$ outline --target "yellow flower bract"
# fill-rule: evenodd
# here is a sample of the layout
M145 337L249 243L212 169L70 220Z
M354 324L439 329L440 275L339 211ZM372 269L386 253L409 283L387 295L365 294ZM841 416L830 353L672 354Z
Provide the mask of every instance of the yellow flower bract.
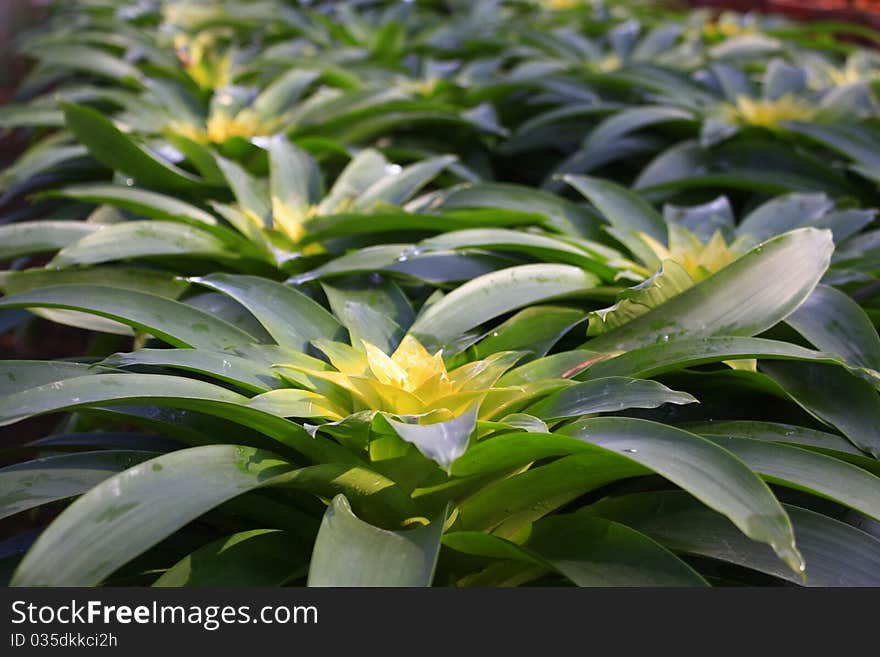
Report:
M361 340L363 351L339 342L316 341L315 345L330 359L333 370L313 369L297 365L280 365L281 370L291 370L290 377L299 385L309 387L322 396L322 407L329 410L328 419L339 419L362 410L382 411L399 415L431 415L431 421L441 421L459 416L484 397L504 371L515 361L511 352L503 352L482 360L469 363L448 372L440 350L432 355L415 337L407 335L390 356L368 341Z
M221 112L215 112L208 119L204 128L181 122L172 122L169 126L169 130L198 143L223 143L232 138L239 137L246 139L271 134L273 126L264 124L252 109L244 109L234 116Z
M716 231L707 243L703 244L697 236L687 229L677 224L671 224L669 231L669 248L644 233L641 238L661 261L671 260L685 269L694 281L698 282L728 265L745 252L746 240L735 241L729 245L720 231Z
M729 118L735 122L772 129L777 129L782 121L808 121L813 119L816 113L815 109L806 102L789 95L785 95L775 100L753 99L742 95L737 98L736 104L727 108Z

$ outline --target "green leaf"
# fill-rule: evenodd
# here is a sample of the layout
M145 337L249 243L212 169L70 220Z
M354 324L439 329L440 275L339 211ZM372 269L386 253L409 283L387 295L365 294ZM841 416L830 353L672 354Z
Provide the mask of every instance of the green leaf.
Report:
M500 208L543 215L546 219L547 227L572 236L593 237L597 232L596 227L599 222L595 216L584 208L558 196L545 191L524 186L504 183L478 183L471 185L462 185L438 193L439 207L445 210L461 208Z
M801 576L784 567L769 548L748 539L725 518L683 492L662 491L618 497L600 502L588 508L590 513L623 523L651 537L675 552L699 555L735 564L806 586L880 586L880 541L870 535L844 523L808 510L788 505L783 507L791 519L806 566Z
M618 112L600 122L584 141L584 147L588 152L611 146L623 137L637 130L658 124L676 121L694 121L693 113L680 108L660 105L656 106L646 105L625 109Z
M588 199L617 230L627 234L633 232L644 232L662 244L666 244L667 236L666 225L661 215L649 204L638 195L619 185L605 180L585 176L565 175L562 179L576 189Z
M213 151L210 146L197 142L178 134L168 133L163 136L171 145L181 152L208 184L219 186L225 185L225 178L215 159ZM193 122L199 119L194 117Z
M38 268L0 273L0 286L8 295L43 287L72 284L95 284L145 292L173 299L177 298L187 287L188 283L168 273L151 269L97 266L96 267L59 270ZM130 327L109 319L77 311L33 308L30 312L51 321L88 330L129 336L134 334Z
M566 514L540 520L522 532L527 535L527 540L521 545L490 534L463 531L448 533L443 538L444 545L462 553L497 559L514 560L558 572L578 586L706 586L706 582L693 569L656 542L624 525L583 515Z
M866 381L855 377L842 368L822 363L792 362L761 362L760 370L777 384L803 408L813 416L835 427L855 445L876 458L880 456L880 436L877 431L878 421L880 417L880 398L875 387Z
M770 328L793 312L810 295L829 265L833 244L830 231L805 228L789 232L759 245L726 267L656 308L634 319L628 323L589 342L587 346L594 351L630 350L653 343L718 335L751 336Z
M50 194L90 203L111 205L151 219L158 219L216 226L219 222L214 216L195 206L168 195L127 186L107 184L82 184L65 187Z
M570 265L534 264L507 268L472 280L454 290L421 314L409 330L430 350L443 347L465 332L497 316L533 303L582 293L597 285L598 279L591 274Z
M354 454L332 441L316 441L300 426L287 420L248 406L248 398L223 387L191 378L157 374L116 373L68 378L29 388L0 399L0 426L14 423L26 418L81 407L99 407L138 404L154 404L162 408L184 409L222 418L253 429L300 452L308 459L319 462L332 461L348 463L358 460Z
M255 100L253 106L262 121L267 121L275 119L280 115L294 106L311 83L315 81L320 75L320 71L314 71L292 68L277 78L266 87Z
M236 533L209 543L188 555L167 570L152 585L156 587L226 587L279 586L306 574L308 557L303 552L302 540L291 532L273 529L257 529Z
M377 272L386 272L390 275L398 274L402 279L413 278L434 284L468 280L496 270L518 264L516 260L491 254L480 253L468 254L453 252L439 252L413 255L418 248L411 244L381 244L356 250L338 257L315 269L292 277L288 282L299 284L313 280L353 274L365 274Z
M850 365L880 370L880 338L871 321L859 305L844 293L825 285L819 285L794 313L787 318L786 322L819 349L839 355Z
M543 262L558 262L578 266L606 280L613 280L617 270L605 264L606 258L604 254L589 251L549 236L503 229L474 229L449 232L442 235L424 240L417 245L418 251L445 250L473 248L523 252L538 258Z
M168 222L150 221L133 221L105 226L61 250L49 264L55 267L66 267L154 256L187 256L211 258L223 261L235 260L239 256L232 251L228 242L194 226Z
M637 348L606 359L590 361L574 375L579 379L591 379L612 376L628 376L640 378L647 378L671 371L716 362L745 359L794 360L820 362L843 365L841 361L830 354L815 351L786 342L759 338L716 336L704 338L678 340Z
M657 382L621 377L606 377L572 385L551 394L542 400L526 408L524 412L548 420L555 420L596 413L611 412L632 408L655 408L667 403L682 405L698 401L688 393L672 390Z
M482 489L462 502L459 507L459 516L462 528L471 530L491 530L496 535L510 537L530 523L587 492L621 479L649 474L650 470L617 454L587 446L583 451L502 480ZM534 441L549 437L536 434L520 434ZM461 461L483 443L479 443L462 457ZM486 445L502 438L489 440Z
M621 326L655 308L693 286L695 281L684 268L673 260L666 260L661 263L660 268L654 275L639 285L623 290L618 296L617 302L612 306L590 313L588 332L590 336L600 335Z
M737 235L752 237L757 241L762 241L791 230L809 225L828 213L835 204L823 193L792 193L772 199L751 212L742 220L737 228Z
M51 502L82 494L110 476L140 462L156 456L156 452L121 450L85 452L40 458L0 469L0 518L4 518L22 511Z
M237 328L207 313L182 303L152 294L98 285L59 285L32 290L0 299L0 307L51 308L61 308L86 312L118 321L139 330L145 331L174 346L221 350L238 345L255 342L253 337Z
M346 409L338 408L326 395L307 390L288 388L283 388L259 394L247 402L248 406L279 417L292 418L304 418L309 419L316 418L334 420L346 416Z
M445 168L457 160L457 156L439 156L425 160L390 173L386 172L384 176L374 182L357 196L354 202L354 209L367 212L383 205L400 205L436 176Z
M756 440L789 444L827 455L839 460L847 461L880 477L880 461L866 455L845 438L839 435L795 425L771 422L745 421L712 421L706 422L687 423L683 428L710 438L717 436L735 436Z
M880 521L880 478L860 468L832 457L796 447L731 436L711 436L710 440L740 458L751 468L762 475L770 482L795 488L831 499Z
M227 295L235 300L252 313L281 347L298 351L307 351L312 340L321 338L339 340L345 331L335 318L319 304L292 287L266 279L257 277L218 273L190 279L194 282Z
M64 112L67 125L80 142L84 144L95 158L110 169L117 170L130 176L137 182L146 186L173 191L209 191L215 188L198 178L167 162L135 142L98 111L91 108L61 101L61 105Z
M268 452L234 445L214 445L187 449L160 456L103 481L73 503L42 533L16 570L11 586L96 586L121 566L210 509L242 493L271 483L273 477L293 469L291 464Z
M465 452L471 435L475 430L478 410L479 406L475 404L461 415L450 420L425 424L402 422L385 414L385 419L401 439L414 445L426 457L432 460L448 471L455 460Z
M5 398L23 390L66 379L74 378L101 373L100 369L94 369L88 364L64 361L24 360L0 360L0 398Z
M0 261L11 259L26 255L48 252L53 252L101 229L99 225L76 221L63 221L42 220L38 221L23 222L0 227Z
M280 386L281 382L278 376L271 368L233 354L208 351L201 349L141 349L130 353L116 353L102 360L100 364L107 367L120 368L139 366L157 366L199 373L240 387L251 392L262 393Z
M541 519L532 525L524 546L551 563L555 569L579 586L707 586L705 580L692 568L653 540L625 525L580 514L566 514Z
M316 162L308 153L292 145L284 135L276 135L270 139L268 148L270 168L270 193L274 216L277 224L280 218L292 214L301 225L305 220L310 207L319 201L322 194L320 172Z
M80 163L84 163L83 158L88 159L88 152L86 148L80 145L67 145L65 135L60 133L54 136L49 137L34 145L14 162L0 173L0 191L9 191L16 186L28 183L39 175L57 170L68 170ZM59 126L63 125L63 114L59 111ZM3 111L0 107L0 125L2 125Z
M562 433L579 438L620 454L658 473L688 491L708 506L724 514L747 536L770 545L781 559L795 572L803 571L803 561L795 545L795 539L789 519L768 487L740 460L727 451L696 435L662 424L630 418L595 418L578 421L561 429Z
M233 192L242 210L255 221L260 223L264 226L269 227L273 226L272 215L272 202L268 188L264 181L251 176L242 166L237 163L222 157L216 156L217 163Z
M875 134L856 123L818 123L784 122L786 130L802 135L867 167L880 167L880 142Z
M337 212L343 204L347 204L358 198L373 184L387 175L386 169L389 165L384 156L379 152L369 147L358 152L352 159L336 180L328 193L318 206L318 215L330 214Z
M390 531L373 526L357 518L344 495L337 495L325 513L312 554L308 578L308 587L347 586L365 587L378 586L422 587L431 585L436 564L445 517L436 518L426 526L404 531Z
M101 49L80 44L70 43L40 43L36 42L23 50L43 63L66 69L80 71L89 75L97 75L123 82L130 82L139 81L143 76L138 68L124 59L112 55Z
M59 128L64 126L64 113L52 107L45 108L28 105L6 105L0 108L0 126L6 129L11 129L33 127L42 127Z
M173 274L153 269L113 266L97 266L88 268L59 270L40 268L3 272L0 276L0 289L9 294L14 294L43 287L72 284L95 284L144 292L172 299L176 299L185 291L189 284Z
M348 283L341 281L334 286L323 282L322 287L334 314L349 331L350 341L353 345L360 345L360 340L366 340L388 353L392 353L399 343L408 327L413 321L414 313L404 293L393 282L384 282L377 284L360 282Z
M510 371L499 380L499 385L507 386L541 382L550 379L567 379L582 371L593 363L613 356L613 354L601 354L587 350L577 349L579 350L566 351L546 356L527 363Z
M481 440L472 446L451 466L452 474L457 477L470 477L519 468L531 462L552 457L565 456L582 453L590 453L603 460L614 460L602 450L579 439L558 433L526 432L507 433L491 438Z
M541 220L538 215L524 213L507 210L467 210L451 211L441 214L414 214L395 209L389 212L370 213L368 220L361 214L343 213L312 217L308 220L307 232L302 239L303 244L326 241L330 238L380 233L419 232L435 233L468 229L475 227L532 225Z
M501 351L529 351L534 357L542 357L569 331L585 320L585 313L579 309L544 305L540 305L523 309L496 327L474 346L474 359L479 360Z

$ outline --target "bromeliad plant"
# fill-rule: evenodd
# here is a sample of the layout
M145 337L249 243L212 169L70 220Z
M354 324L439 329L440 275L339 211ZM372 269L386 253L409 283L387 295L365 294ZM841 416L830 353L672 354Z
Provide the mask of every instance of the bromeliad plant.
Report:
M783 22L740 16L678 15L632 2L309 3L167 0L161 3L64 3L58 18L24 47L37 64L13 104L0 110L0 125L31 132L32 147L0 176L0 258L10 267L0 275L0 327L20 325L33 315L89 331L89 349L62 360L0 360L0 423L16 431L37 415L55 417L49 435L2 452L0 516L14 522L26 516L40 530L0 543L3 570L12 585L614 585L878 585L880 508L878 244L874 210L877 172L873 58Z
M749 569L797 582L827 583L824 573L863 584L873 538L823 513L780 504L761 478L780 486L813 493L876 518L880 480L862 468L877 448L868 430L831 411L818 395L801 384L802 375L829 377L829 384L873 391L880 376L871 364L773 339L752 337L785 319L819 348L833 344L835 328L821 323L830 307L855 311L830 288L816 287L832 251L828 232L804 228L770 240L646 313L574 349L543 355L586 319L583 303L513 311L539 300L588 297L598 279L571 265L526 265L484 275L427 304L414 318L392 283L325 287L337 318L291 287L258 278L219 274L193 281L230 296L254 314L274 345L178 302L95 286L55 286L6 297L3 307L72 307L135 325L174 347L121 353L97 363L5 362L3 423L66 409L78 411L69 435L42 444L111 446L116 434L77 431L109 417L158 429L193 446L158 454L151 438L134 434L124 449L63 453L12 466L1 473L17 493L6 502L7 513L84 493L43 532L17 569L13 584L93 584L126 580L164 585L217 583L231 571L244 582L281 583L306 577L310 585L429 584L488 585L562 581L584 585L695 585L741 577ZM745 423L699 424L717 413L707 377L725 386L724 394L780 395L844 431L854 448L793 420L788 401L768 404L769 416ZM706 413L678 416L667 409L692 407L695 397L650 379L661 374L705 394ZM202 547L187 558L187 523L201 515ZM652 495L628 491L630 479L660 474ZM760 371L726 368L721 361L758 358ZM735 564L733 571L721 571L677 552ZM188 410L184 426L161 408ZM534 330L557 324L541 347ZM761 542L768 543L782 560L762 558ZM725 551L737 532L754 540ZM436 346L459 353L447 365ZM688 370L696 363L721 366L702 372ZM235 443L218 443L217 437L234 433ZM273 563L250 556L268 550ZM238 532L228 533L230 518L238 518ZM221 417L225 430L206 420Z

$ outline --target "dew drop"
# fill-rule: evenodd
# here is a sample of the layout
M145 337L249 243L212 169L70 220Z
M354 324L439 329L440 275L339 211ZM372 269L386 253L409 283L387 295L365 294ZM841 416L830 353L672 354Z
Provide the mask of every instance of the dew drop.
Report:
M134 184L134 180L131 178L126 178L125 181L125 185L128 186L133 186Z
M638 450L633 448L624 448L622 451L626 453L638 453Z
M402 167L397 164L389 164L385 166L385 173L389 175L397 175L402 172Z

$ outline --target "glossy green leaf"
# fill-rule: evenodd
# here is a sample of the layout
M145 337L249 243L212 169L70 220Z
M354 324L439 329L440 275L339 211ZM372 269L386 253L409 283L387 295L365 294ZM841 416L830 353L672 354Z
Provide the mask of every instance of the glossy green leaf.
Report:
M188 410L223 418L255 430L293 448L312 460L346 463L356 461L356 456L333 441L316 441L299 425L247 405L248 398L223 387L191 378L157 374L116 373L68 378L25 389L0 400L0 426L14 423L26 418L76 408L142 404Z
M605 377L571 385L551 394L540 401L526 408L525 412L547 420L554 420L598 413L618 411L629 408L655 408L667 403L679 405L693 403L697 401L692 395L684 392L671 390L658 382L621 377Z
M685 489L710 507L726 515L747 536L770 545L781 559L796 572L802 570L802 560L795 545L795 539L789 519L768 487L739 459L703 438L666 425L631 418L592 418L578 421L563 428L562 432L616 452L654 471Z
M13 307L60 308L82 311L109 318L147 332L174 346L203 348L211 350L222 350L233 346L254 342L253 337L237 328L202 311L179 302L152 294L96 285L75 285L71 284L46 287L0 298L0 307Z
M524 308L496 327L474 346L476 360L501 351L527 351L537 357L542 357L569 331L585 320L585 313L579 309L544 305Z
M82 494L112 475L145 460L155 457L157 453L146 451L110 450L44 457L5 467L0 470L0 519L19 512L51 502Z
M440 208L445 209L468 208L504 208L538 214L546 217L547 226L565 234L592 237L597 233L596 227L599 223L598 219L586 209L556 195L542 190L506 183L480 183L472 185L464 185L439 192Z
M280 386L281 382L276 373L268 367L236 355L197 349L142 349L128 353L116 353L101 361L101 365L108 367L121 368L147 366L157 366L199 373L240 387L249 391L260 393Z
M377 284L360 282L347 284L341 280L336 286L323 282L322 287L327 297L330 307L335 315L348 330L352 345L360 345L360 340L365 340L377 346L387 353L392 353L399 343L414 317L413 311L405 294L391 282L384 282Z
M498 228L500 229L475 229L450 232L420 242L416 247L421 251L474 248L521 252L534 256L544 262L558 262L578 266L607 280L613 280L616 270L605 263L606 255L579 248L567 242L547 236Z
M62 221L40 220L42 221L23 222L0 227L0 260L8 260L21 256L39 253L52 252L65 247L101 229L101 226L77 221Z
M499 536L510 537L527 525L587 492L621 479L649 474L650 470L629 459L622 458L617 454L594 448L555 461L502 480L482 489L462 502L459 507L459 516L462 528L470 530L491 530ZM539 440L543 437L536 434L522 434ZM468 458L469 450L462 459Z
M809 228L788 232L759 245L726 267L658 307L624 325L589 342L588 347L595 351L628 350L654 343L718 335L749 336L762 332L788 316L810 295L828 266L833 248L830 232Z
M97 204L105 204L120 208L148 218L175 221L180 221L211 226L217 225L218 221L214 216L195 206L168 195L127 186L106 184L82 184L65 187L52 193L52 195L75 199L80 201Z
M42 534L22 561L13 577L12 586L88 586L98 584L118 568L200 515L223 502L247 491L271 483L273 477L290 470L294 467L271 453L234 445L213 445L182 450L161 456L132 467L92 488L64 511Z
M645 233L664 245L667 239L666 226L660 214L650 205L636 194L617 184L604 180L582 176L566 175L562 179L576 189L593 203L614 228L624 232L637 231Z
M646 378L674 370L716 362L745 359L792 360L842 364L835 356L785 342L760 338L716 336L704 338L676 340L638 348L587 364L575 374L580 379L590 379L611 376L628 376Z
M249 215L249 219L269 228L273 225L272 216L272 203L269 191L265 181L255 178L240 165L232 160L217 156L216 161L234 194L242 210Z
M87 364L69 361L19 360L1 360L0 365L0 397L6 397L27 389L62 380L90 375L105 372L100 369L93 369Z
M532 525L524 546L553 564L555 569L579 586L706 586L706 582L696 571L653 540L625 525L579 514L567 514L543 518Z
M401 439L412 444L426 457L434 461L443 468L448 470L454 461L465 452L470 438L476 426L478 406L476 404L459 416L449 420L424 424L405 422L386 416L386 420Z
M857 378L842 368L822 363L790 362L763 362L760 367L761 371L776 383L810 414L835 427L859 448L875 457L880 457L880 436L877 431L878 421L880 417L880 397L874 385L862 379ZM846 400L845 405L839 400Z
M749 467L763 475L768 481L804 490L836 501L859 511L875 519L880 519L880 478L855 466L828 456L795 447L737 437L711 436L710 440L743 460Z
M149 221L131 221L103 227L61 250L51 262L51 266L60 267L93 264L136 258L156 256L187 256L211 258L219 260L230 260L236 257L229 244L210 233L190 225L167 222Z
M839 355L848 363L852 365L880 370L880 338L873 324L859 305L848 296L834 288L820 284L795 312L785 321L819 349Z
M270 185L271 201L276 222L283 216L290 214L301 224L305 219L311 205L315 204L321 199L321 182L320 173L316 162L309 154L293 145L282 135L276 135L269 141Z
M291 580L306 575L308 558L303 553L302 541L291 532L273 529L257 529L236 533L205 545L182 559L166 571L152 584L156 587L197 587L280 586Z
M369 587L374 586L424 587L431 584L439 550L444 521L444 517L436 518L426 526L400 531L391 531L370 525L355 516L345 496L339 495L333 501L324 516L312 554L307 585L312 587L343 586Z
M252 313L281 347L298 351L306 351L311 341L318 338L339 339L344 330L337 320L319 304L292 287L259 277L218 273L192 279L196 283L230 296Z
M66 122L68 127L97 160L109 168L120 171L130 176L136 181L146 186L175 191L207 191L213 188L202 180L164 160L144 147L136 143L127 135L121 131L107 118L96 110L85 106L62 102Z
M806 566L801 576L784 567L768 547L750 540L724 518L685 493L672 491L662 491L625 496L600 502L588 508L590 513L623 523L651 537L675 552L700 555L735 564L806 586L877 586L880 582L880 540L847 524L808 510L788 505L784 507L792 522Z
M568 265L537 264L513 267L479 277L459 287L420 315L409 331L429 348L438 348L450 342L465 332L501 314L520 308L536 301L546 301L566 296L577 295L597 285L598 281L594 276L578 268Z
M187 282L172 274L158 270L134 267L108 266L97 266L85 268L74 268L62 270L40 268L3 272L0 276L0 288L9 295L48 286L75 284L94 284L145 292L171 299L176 299L190 286Z

